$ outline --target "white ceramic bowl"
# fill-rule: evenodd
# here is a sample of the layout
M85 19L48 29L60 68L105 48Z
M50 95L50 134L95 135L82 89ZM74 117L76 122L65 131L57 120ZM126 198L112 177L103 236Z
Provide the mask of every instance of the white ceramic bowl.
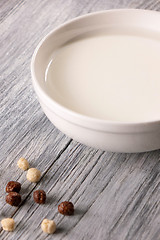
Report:
M51 32L40 42L35 51L32 58L31 69L34 88L44 112L53 124L64 133L77 141L92 147L104 150L116 152L142 152L154 150L160 148L160 119L144 122L114 122L90 117L74 112L55 101L48 95L45 89L45 75L46 69L53 53L56 49L71 39L84 33L90 30L94 30L110 26L117 25L132 27L140 27L160 32L160 13L146 10L122 9L124 10L112 10L93 13L76 18L62 25Z

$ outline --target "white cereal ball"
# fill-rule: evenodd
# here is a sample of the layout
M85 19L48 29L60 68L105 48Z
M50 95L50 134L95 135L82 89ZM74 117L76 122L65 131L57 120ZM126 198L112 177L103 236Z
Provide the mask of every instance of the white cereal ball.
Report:
M42 227L43 232L50 234L54 233L56 230L56 225L54 221L52 220L44 219L41 224L41 229Z
M18 167L21 169L25 171L26 170L29 168L29 164L27 160L24 158L20 158L17 163Z
M15 223L13 219L11 218L6 218L2 220L1 219L1 223L3 230L8 231L13 231L15 227Z
M41 177L41 173L38 169L34 168L30 168L27 172L27 179L31 182L38 182L39 181Z

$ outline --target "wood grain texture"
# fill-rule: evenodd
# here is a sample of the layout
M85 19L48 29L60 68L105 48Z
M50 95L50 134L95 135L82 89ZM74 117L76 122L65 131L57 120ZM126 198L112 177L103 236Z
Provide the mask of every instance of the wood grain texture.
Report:
M76 240L88 239L99 240L160 240L160 193L159 189L160 179L160 151L137 154L120 154L96 150L77 143L64 135L51 124L43 113L37 100L31 84L30 65L31 57L36 46L42 37L55 27L69 19L90 12L114 8L139 8L155 10L160 10L160 0L91 0L53 0L18 1L12 0L0 0L0 7L0 61L1 65L0 84L0 154L0 219L12 216L16 222L16 231L8 233L1 230L0 239L8 240L12 239L33 240L39 239ZM23 201L21 206L17 208L11 207L5 203L5 185L10 180L17 180L22 183L22 192ZM31 167L37 167L43 174L40 182L36 184L29 183L26 179L26 173L17 168L17 160L22 156L29 160ZM75 206L75 215L71 217L65 217L57 213L57 205L64 200L71 200ZM57 231L53 237L42 233L40 225L43 218L55 219L57 226ZM34 189L44 189L47 194L47 203L42 206L35 204L32 197Z

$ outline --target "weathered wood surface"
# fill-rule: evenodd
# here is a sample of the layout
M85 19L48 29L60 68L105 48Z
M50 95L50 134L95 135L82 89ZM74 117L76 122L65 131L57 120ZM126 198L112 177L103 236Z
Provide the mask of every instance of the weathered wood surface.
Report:
M86 240L90 239L101 240L160 240L160 193L159 189L160 177L160 151L137 154L121 154L99 151L77 143L65 136L50 123L41 110L31 84L30 65L31 56L40 39L51 30L68 19L90 12L113 8L139 8L160 10L160 0L154 0L83 0L42 0L29 1L0 0L0 64L1 68L0 81L0 175L0 220L5 217L13 216L16 222L16 230L10 234L1 230L0 239L10 240L27 239L45 239ZM18 208L11 207L5 203L5 185L10 180L19 180L22 184L23 205ZM31 166L40 169L43 174L40 182L36 184L29 183L26 179L26 173L17 168L17 160L22 156L29 160ZM57 213L57 205L64 200L71 200L75 206L75 215L71 217L65 217ZM52 237L41 232L40 224L43 218L55 219L57 226L57 231ZM47 203L42 206L35 204L32 199L33 190L42 188L46 191L48 198Z

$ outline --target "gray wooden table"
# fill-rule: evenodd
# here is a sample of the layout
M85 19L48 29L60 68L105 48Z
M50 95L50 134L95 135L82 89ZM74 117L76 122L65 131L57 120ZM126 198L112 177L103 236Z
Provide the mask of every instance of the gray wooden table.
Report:
M31 82L30 65L31 57L36 46L42 37L55 27L67 20L86 13L101 10L115 8L142 8L160 11L160 0L154 0L37 0L33 1L25 0L0 0L0 7L0 96L0 220L5 217L14 217L16 224L16 229L13 233L4 232L1 228L0 239L10 240L43 239L86 240L90 239L97 240L160 240L160 194L159 187L160 177L159 173L160 167L160 151L137 154L120 154L96 150L80 144L67 137L53 126L43 113L33 90ZM22 191L23 203L19 208L13 207L5 203L5 184L11 180L16 180L22 183ZM26 173L17 168L17 160L21 157L27 158L31 166L39 169L42 173L41 181L36 184L29 183L26 179ZM57 205L64 200L71 200L75 206L75 216L65 217L57 212ZM57 232L53 235L47 235L42 232L40 227L41 221L45 218L54 219L57 225ZM33 203L33 190L42 188L47 192L47 202L44 206Z

